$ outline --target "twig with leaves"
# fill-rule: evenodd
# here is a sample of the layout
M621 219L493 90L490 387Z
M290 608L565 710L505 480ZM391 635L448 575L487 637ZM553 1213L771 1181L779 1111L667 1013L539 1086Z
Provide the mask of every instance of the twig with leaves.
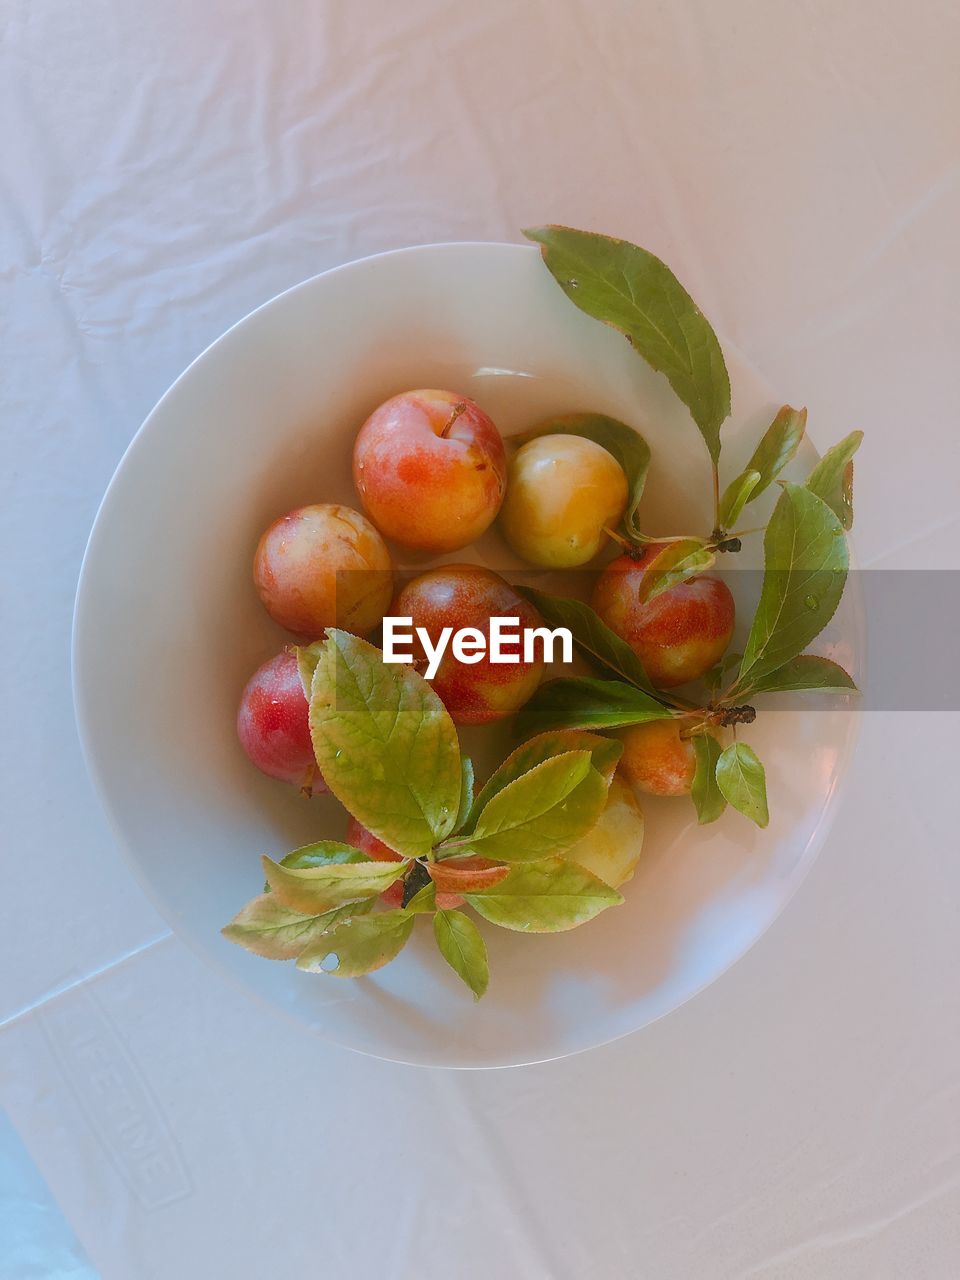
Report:
M602 812L622 747L616 740L581 731L550 731L536 736L511 753L474 797L472 763L462 755L453 720L430 686L412 667L385 663L376 647L346 632L332 629L325 640L298 650L301 676L309 690L310 726L317 762L331 791L368 831L400 856L397 861L380 861L342 841L322 840L275 860L265 856L266 891L245 906L223 931L227 939L270 959L295 959L299 968L349 978L372 972L394 959L408 941L418 915L433 915L436 946L478 999L489 982L486 948L477 924L458 906L443 905L454 897L490 924L522 932L556 932L579 926L622 900L620 892L565 855L593 827ZM400 906L373 911L379 897L399 881L404 889Z

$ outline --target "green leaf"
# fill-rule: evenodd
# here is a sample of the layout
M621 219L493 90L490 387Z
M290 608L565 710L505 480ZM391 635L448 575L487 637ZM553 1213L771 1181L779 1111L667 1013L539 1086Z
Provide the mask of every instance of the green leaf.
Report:
M330 974L339 977L356 977L375 971L394 959L406 944L417 917L402 908L349 919L326 934L314 945L306 949L297 960L297 968L310 972Z
M524 585L514 588L537 608L545 622L552 628L562 626L569 629L576 646L589 659L603 670L655 695L654 690L639 659L629 645L606 626L591 607L577 599L558 597Z
M723 750L716 764L716 782L724 798L735 808L762 828L767 826L769 819L766 794L765 773L763 766L751 748L744 743L735 743Z
M461 760L462 778L460 799L456 821L453 828L454 832L461 830L470 814L474 804L474 794L475 776L473 762L469 757L463 756Z
M632 243L557 225L524 230L525 236L539 244L546 265L570 300L587 314L620 330L651 367L665 374L678 397L688 407L705 440L713 461L720 456L720 425L730 413L730 382L719 343L711 326L671 270L657 257Z
M564 931L587 922L606 908L621 903L623 899L619 892L582 867L561 857L551 857L513 867L504 879L488 889L466 895L466 900L481 916L496 925L513 930L532 933Z
M612 728L669 718L675 713L642 690L621 681L606 681L588 677L571 677L548 681L541 686L518 714L515 724L517 735L521 737L554 729Z
M629 534L635 537L640 535L636 514L645 485L651 458L650 447L638 431L624 423L600 413L581 413L556 416L513 438L519 445L548 434L570 434L590 439L604 448L617 460L627 477L629 497L624 517L624 524Z
M609 782L622 753L622 742L598 735L562 729L558 731L542 733L519 746L500 765L481 790L474 803L465 826L471 830L479 814L492 798L508 785L539 764L558 755L572 751L585 750L590 752L592 766Z
M784 404L778 412L756 448L745 469L759 471L761 479L751 496L751 501L767 488L795 455L804 436L807 420L807 408L796 409Z
M590 751L574 750L554 756L533 767L494 795L480 812L473 832L466 838L470 848L486 857L509 863L539 859L567 848L593 825L604 808L608 782L592 765Z
M325 840L301 847L293 851L280 860L280 865L284 867L299 868L370 862L369 855L354 847L341 842ZM269 892L270 886L267 881L263 892Z
M728 529L737 517L747 501L753 501L770 485L796 453L804 434L807 420L807 412L805 408L797 410L785 405L780 409L762 438L742 473L728 487L721 502L721 525ZM725 518L724 506L731 491L750 473L759 472L760 479L751 489L738 510Z
M706 670L701 678L704 685L711 693L716 692L720 687L722 682L723 674L720 663Z
M720 662L706 672L701 678L706 687L711 691L715 691L721 687L727 671L739 666L742 660L743 654L731 651L724 655Z
M720 817L726 808L726 800L717 783L716 768L722 749L720 744L712 734L706 733L693 736L692 741L696 758L696 766L691 792L700 825L705 825L711 823Z
M307 699L311 697L313 678L316 667L323 649L324 640L314 642L309 645L295 647L295 652L300 679Z
M765 569L760 598L742 658L737 685L753 684L801 653L832 618L843 592L849 562L843 527L828 505L802 486L786 483L764 535Z
M289 868L303 868L362 863L370 863L369 855L353 846L338 841L325 840L297 848L280 860L280 865Z
M428 913L436 910L436 887L431 879L427 884L423 885L413 896L407 904L405 910L411 913Z
M378 650L367 642L338 629L328 632L314 675L310 705L310 725L316 758L328 787L351 814L379 839L405 856L422 856L453 830L459 808L462 780L458 739L452 720L431 686L409 665L384 663Z
M716 554L697 539L684 539L668 543L647 562L638 592L638 602L642 604L653 599L661 593L706 570L715 562Z
M292 910L308 914L318 914L343 904L379 894L408 870L407 862L380 862L369 860L355 863L327 864L289 868L265 856L262 860L268 885L279 901Z
M740 691L743 696L761 692L781 692L805 690L858 692L855 682L840 665L828 659L815 655L803 654L761 677L756 681L749 681Z
M319 914L309 915L294 911L283 905L271 892L256 898L246 905L221 932L229 940L265 958L281 960L293 959L340 920L368 912L377 900L372 897Z
M837 516L845 530L849 530L853 523L853 458L863 439L863 431L854 431L826 453L811 473L806 482L806 488L823 500Z
M748 469L736 477L728 486L721 499L719 510L719 525L721 529L727 530L733 527L760 481L761 475L759 471Z
M460 910L439 910L434 917L434 933L439 950L450 966L473 992L475 999L479 1000L487 989L489 977L486 947L482 936L473 921Z

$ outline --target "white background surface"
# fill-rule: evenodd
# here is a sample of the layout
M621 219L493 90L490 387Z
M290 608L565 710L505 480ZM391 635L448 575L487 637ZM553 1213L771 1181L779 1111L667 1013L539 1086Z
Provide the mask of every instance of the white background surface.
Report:
M960 926L953 794L942 784L956 755L956 715L869 714L843 806L822 857L790 908L764 940L711 991L639 1036L572 1060L510 1073L450 1074L399 1068L330 1049L247 1002L170 937L125 870L85 778L73 730L68 658L73 589L87 533L108 478L139 422L184 364L249 308L317 270L384 248L449 238L516 239L519 226L551 220L628 236L664 256L776 398L809 405L811 437L821 446L858 425L870 433L858 461L858 552L866 565L956 566L958 444L956 402L960 94L956 74L960 14L947 2L522 3L268 4L266 0L6 4L0 2L0 282L2 467L3 964L0 968L0 1099L99 1274L109 1280L298 1272L395 1277L821 1278L952 1280L960 1271ZM9 1276L53 1275L22 1261Z

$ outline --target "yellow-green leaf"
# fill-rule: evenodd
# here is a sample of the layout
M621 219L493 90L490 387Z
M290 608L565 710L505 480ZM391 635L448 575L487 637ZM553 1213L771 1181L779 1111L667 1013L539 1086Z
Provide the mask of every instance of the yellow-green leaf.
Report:
M413 895L404 909L413 914L433 912L436 908L436 887L431 879Z
M565 728L555 731L542 733L525 742L511 753L497 769L478 794L466 824L468 828L472 827L479 813L497 793L537 765L562 753L585 750L590 752L592 766L609 781L622 753L622 743L617 740L590 733L579 732Z
M324 840L295 849L280 860L280 865L284 867L300 868L365 862L369 862L369 855L354 847L338 841ZM266 882L264 892L269 892L271 886Z
M700 825L706 825L718 819L725 810L726 801L717 783L716 768L722 749L720 744L711 733L703 733L692 737L692 743L695 753L696 764L691 793Z
M646 564L638 593L638 603L648 602L667 590L705 571L713 565L717 556L699 539L683 539L678 541L666 543Z
M474 802L474 795L475 775L473 763L469 757L463 756L461 760L462 778L460 800L455 824L453 830L458 832L463 827L472 809Z
M311 695L314 672L325 642L321 640L313 642L309 645L295 647L295 652L299 674L306 698L309 700Z
M369 860L361 862L289 868L265 856L262 861L268 885L280 903L293 910L308 914L318 914L343 904L379 894L407 871L407 862L381 862Z
M319 941L302 952L297 961L297 968L310 972L349 978L371 973L389 963L405 946L417 917L402 908L351 918L324 935Z
M716 782L723 796L732 806L762 828L766 827L769 820L764 767L750 747L742 743L735 743L728 747L720 754L716 767Z
M460 910L438 910L434 917L434 933L439 950L447 962L474 994L475 999L480 999L487 989L489 977L487 954L483 938L473 921Z
M319 914L309 915L294 911L283 905L275 894L269 893L251 900L221 932L227 939L265 958L281 960L293 959L339 921L368 912L376 900L372 897Z
M369 643L341 630L331 630L324 641L314 675L310 703L310 725L316 759L328 786L349 812L386 845L407 856L422 856L453 830L459 809L462 783L460 752L456 731L448 712L429 684L409 665L384 663L379 650Z
M319 867L352 863L369 863L369 855L355 847L339 841L323 840L297 848L280 860L280 865L290 868L300 868Z
M534 860L565 849L593 825L604 806L608 782L592 765L590 751L574 750L557 755L538 764L496 793L479 813L474 830L467 838L470 847L486 857L505 862Z
M466 895L466 900L480 915L495 925L516 931L532 933L565 931L585 923L607 908L624 901L619 892L584 868L561 857L550 857L539 861L523 863L511 868L507 876L489 889Z

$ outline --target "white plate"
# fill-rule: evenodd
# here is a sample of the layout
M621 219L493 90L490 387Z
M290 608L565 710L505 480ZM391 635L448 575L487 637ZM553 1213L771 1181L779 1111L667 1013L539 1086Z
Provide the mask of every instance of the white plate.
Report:
M689 802L648 802L646 848L624 905L571 934L527 937L487 928L493 979L478 1005L436 955L430 929L421 928L399 960L372 977L353 981L299 973L293 965L260 960L223 940L218 930L261 886L259 858L343 829L335 801L302 802L294 792L255 773L233 734L237 696L250 672L286 640L263 613L251 584L250 562L259 532L273 517L300 503L335 500L358 506L349 477L353 434L371 409L390 394L419 386L446 386L475 398L509 435L553 411L600 409L642 429L655 454L643 514L654 533L709 528L707 451L685 409L616 333L586 318L564 299L532 246L448 243L385 254L327 272L274 299L236 325L192 364L157 405L131 444L103 500L85 557L74 620L74 684L78 720L88 764L134 870L150 896L180 935L246 987L338 1043L391 1060L448 1066L500 1066L555 1058L615 1039L672 1010L717 978L763 933L789 899L823 840L859 719L850 709L777 711L763 716L748 734L767 765L772 821L762 833L732 811L713 827L698 831ZM725 429L725 473L742 463L776 405L728 348L735 413ZM862 646L861 610L852 588L820 647L854 668ZM500 566L511 563L495 533L477 548L476 558ZM801 476L816 457L808 444L794 468ZM739 562L759 564L759 538Z

